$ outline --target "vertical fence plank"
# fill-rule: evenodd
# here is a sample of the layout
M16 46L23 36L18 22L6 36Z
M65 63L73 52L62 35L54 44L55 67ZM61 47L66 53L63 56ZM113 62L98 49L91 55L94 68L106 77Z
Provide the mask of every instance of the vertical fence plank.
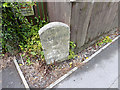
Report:
M37 11L37 16L40 16L40 14L38 2L36 2L37 8L36 13Z
M91 3L82 2L76 3L76 2L72 4L72 9L71 24L71 40L75 42L77 45L77 47L81 47L84 43L85 38L86 36L87 28L86 27L88 26L89 22L90 14L89 17L88 18L88 14L89 14L91 13L89 12L91 7Z
M42 21L44 17L42 11L42 7L41 2L38 2L39 9L40 13L40 17Z
M67 2L48 2L47 5L48 14L49 20L50 22L57 21L65 23L69 25L70 27L71 10L71 3Z
M47 15L48 17L47 10L47 2L43 2L43 6L45 18L46 22L47 20Z
M98 31L100 26L101 27L100 16L101 18L101 12L103 8L104 4L103 6L104 3L103 2L101 3L95 2L93 7L93 11L91 17L90 23L87 33L88 31L87 35L86 39L87 37L87 41L86 42L90 41L97 33L97 29ZM102 19L101 19L102 22L104 20ZM102 14L103 16L105 15L103 14ZM104 27L103 26L103 28L104 28Z
M116 27L118 27L118 3L116 2L112 2L110 6L111 7L109 11L110 13L109 12L110 16L109 15L110 20L109 18L107 22L109 23L106 28L106 31L108 31ZM110 24L110 25L109 26L109 24Z
M54 21L56 17L55 16L55 12L54 14L55 10L55 2L47 2L47 8L48 14L49 22L53 22Z

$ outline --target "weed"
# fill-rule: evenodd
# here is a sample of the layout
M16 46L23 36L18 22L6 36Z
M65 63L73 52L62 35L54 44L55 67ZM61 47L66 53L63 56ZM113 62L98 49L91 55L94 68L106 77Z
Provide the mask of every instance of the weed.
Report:
M100 40L98 40L98 43L97 41L96 46L100 46L100 47L104 44L106 44L110 42L112 42L112 38L111 40L109 36L107 36L105 37Z
M72 59L76 57L77 56L74 51L74 50L76 46L74 42L70 41L70 46L68 59Z

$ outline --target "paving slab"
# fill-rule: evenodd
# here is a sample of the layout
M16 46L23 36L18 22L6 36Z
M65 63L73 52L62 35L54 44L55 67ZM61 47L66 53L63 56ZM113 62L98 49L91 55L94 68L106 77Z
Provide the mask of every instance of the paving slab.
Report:
M120 83L117 82L120 80L120 76L117 78L116 79L111 85L110 88L114 88L118 87L118 83L119 85Z
M87 63L86 64L86 65L81 68L80 68L77 70L75 72L65 79L60 83L53 88L111 88L109 87L114 88L118 88L118 40L114 42L100 53L97 55ZM120 43L120 38L119 40L119 45ZM120 56L120 53L119 54ZM120 73L119 74L120 76Z
M0 90L2 89L2 70L0 70Z
M3 70L2 71L2 87L3 89L8 88L25 88L18 73L16 69L14 64L12 62L12 65L8 67Z

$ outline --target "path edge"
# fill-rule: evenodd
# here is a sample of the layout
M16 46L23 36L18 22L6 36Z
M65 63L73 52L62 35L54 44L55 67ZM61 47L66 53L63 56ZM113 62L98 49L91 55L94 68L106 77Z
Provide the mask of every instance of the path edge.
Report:
M29 86L21 70L16 60L16 59L15 55L13 60L15 65L20 77L21 78L24 85L26 89L26 90L30 90Z

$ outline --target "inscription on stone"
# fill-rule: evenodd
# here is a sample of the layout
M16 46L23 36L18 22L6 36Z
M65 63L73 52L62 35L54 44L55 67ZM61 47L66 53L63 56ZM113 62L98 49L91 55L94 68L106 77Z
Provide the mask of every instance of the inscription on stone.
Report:
M61 61L66 60L69 54L69 48L70 34L70 30L69 26L61 22L52 22L48 24L43 27L39 30L40 41L41 41L45 57L45 59L47 63L48 64L53 63L55 61L59 61L57 62Z

